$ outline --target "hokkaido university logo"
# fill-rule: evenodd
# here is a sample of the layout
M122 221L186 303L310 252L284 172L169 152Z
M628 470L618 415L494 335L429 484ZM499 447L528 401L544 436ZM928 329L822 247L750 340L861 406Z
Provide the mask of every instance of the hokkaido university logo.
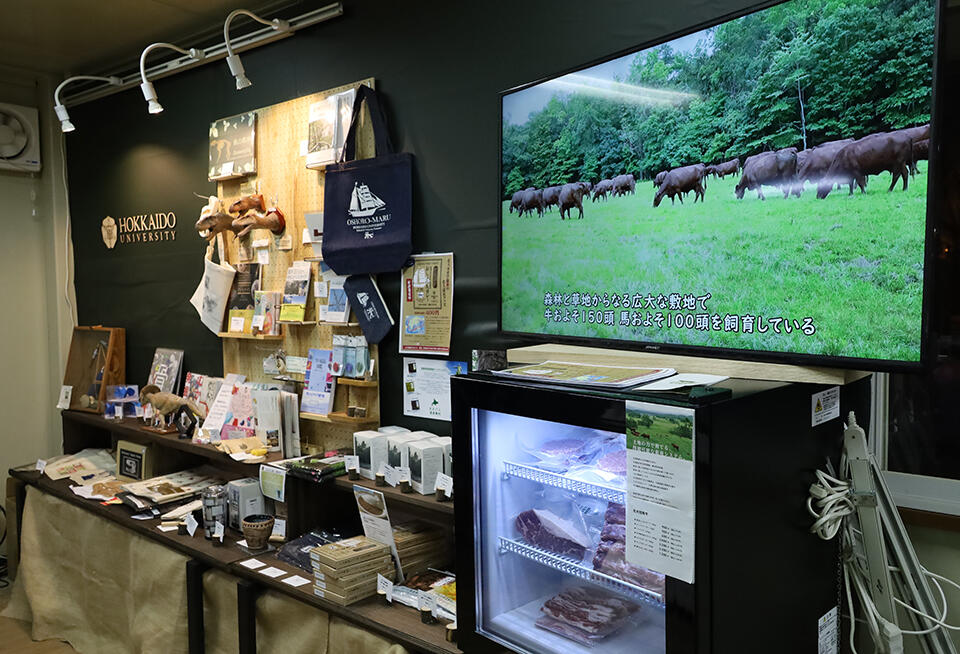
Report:
M174 212L156 212L154 213L129 216L116 219L110 216L105 217L101 222L101 235L105 246L109 249L114 249L117 243L123 244L130 243L152 243L175 240L177 219Z

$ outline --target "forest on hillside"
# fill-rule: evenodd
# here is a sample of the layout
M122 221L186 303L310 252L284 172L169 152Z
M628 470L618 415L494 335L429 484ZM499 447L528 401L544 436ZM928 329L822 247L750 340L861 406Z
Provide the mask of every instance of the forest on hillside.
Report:
M505 199L527 186L541 188L577 180L594 182L626 172L647 180L661 170L696 162L713 163L783 147L809 147L827 141L926 123L930 118L935 9L933 0L794 0L706 30L697 47L684 52L665 44L633 54L627 78L614 81L642 88L671 91L684 100L672 105L614 101L599 94L557 90L550 101L521 124L504 121L502 139L502 194Z

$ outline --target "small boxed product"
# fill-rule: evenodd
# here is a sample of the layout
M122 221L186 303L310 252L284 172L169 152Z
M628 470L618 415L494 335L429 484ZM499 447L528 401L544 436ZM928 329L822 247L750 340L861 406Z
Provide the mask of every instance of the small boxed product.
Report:
M393 425L389 426L383 426L379 427L377 431L384 434L407 433L411 430L400 426Z
M376 431L366 430L354 432L354 453L359 459L359 474L366 479L373 480L381 465L387 461L387 435Z
M387 455L387 464L394 467L409 467L409 454L407 444L410 442L423 439L418 434L423 432L402 432L387 435L388 448Z
M452 438L448 436L438 436L433 439L441 445L443 446L444 455L443 458L443 473L449 476L453 477L452 466Z
M370 560L380 558L389 554L390 550L388 546L363 536L357 536L347 539L315 547L310 552L311 560L338 570Z
M248 478L230 481L227 485L228 519L229 527L239 530L241 526L241 520L247 516L265 513L263 498L258 479Z
M117 443L117 465L116 476L122 481L140 481L154 477L152 454L152 446L120 440Z
M434 493L437 474L443 471L443 464L444 450L443 446L432 438L427 438L417 441L412 441L407 444L409 455L409 465L411 472L411 482L414 489L421 494L428 495Z
M335 567L319 562L311 550L310 557L310 562L316 579L324 581L350 579L361 575L375 573L379 570L389 570L394 568L393 560L388 551L386 556L363 560L357 563Z

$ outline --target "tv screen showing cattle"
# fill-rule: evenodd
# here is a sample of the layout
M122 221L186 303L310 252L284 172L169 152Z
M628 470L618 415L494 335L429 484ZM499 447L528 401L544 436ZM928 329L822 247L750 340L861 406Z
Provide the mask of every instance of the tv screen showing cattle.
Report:
M760 352L759 358L865 359L895 363L920 362L936 8L933 0L791 0L580 70L503 93L502 100L501 201L501 326L504 332L676 346Z

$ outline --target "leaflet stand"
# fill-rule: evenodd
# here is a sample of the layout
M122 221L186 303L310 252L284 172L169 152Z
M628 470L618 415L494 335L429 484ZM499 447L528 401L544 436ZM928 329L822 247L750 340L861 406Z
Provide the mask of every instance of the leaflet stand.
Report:
M870 581L872 599L879 614L887 621L896 624L896 611L893 599L893 588L908 603L928 615L938 615L938 608L914 548L875 460L868 451L865 433L851 412L848 426L844 433L844 447L849 466L851 482L850 492L857 509ZM939 627L919 637L923 650L928 654L958 654L948 631ZM914 630L922 631L930 627L912 612L907 612ZM891 578L890 565L903 572Z

